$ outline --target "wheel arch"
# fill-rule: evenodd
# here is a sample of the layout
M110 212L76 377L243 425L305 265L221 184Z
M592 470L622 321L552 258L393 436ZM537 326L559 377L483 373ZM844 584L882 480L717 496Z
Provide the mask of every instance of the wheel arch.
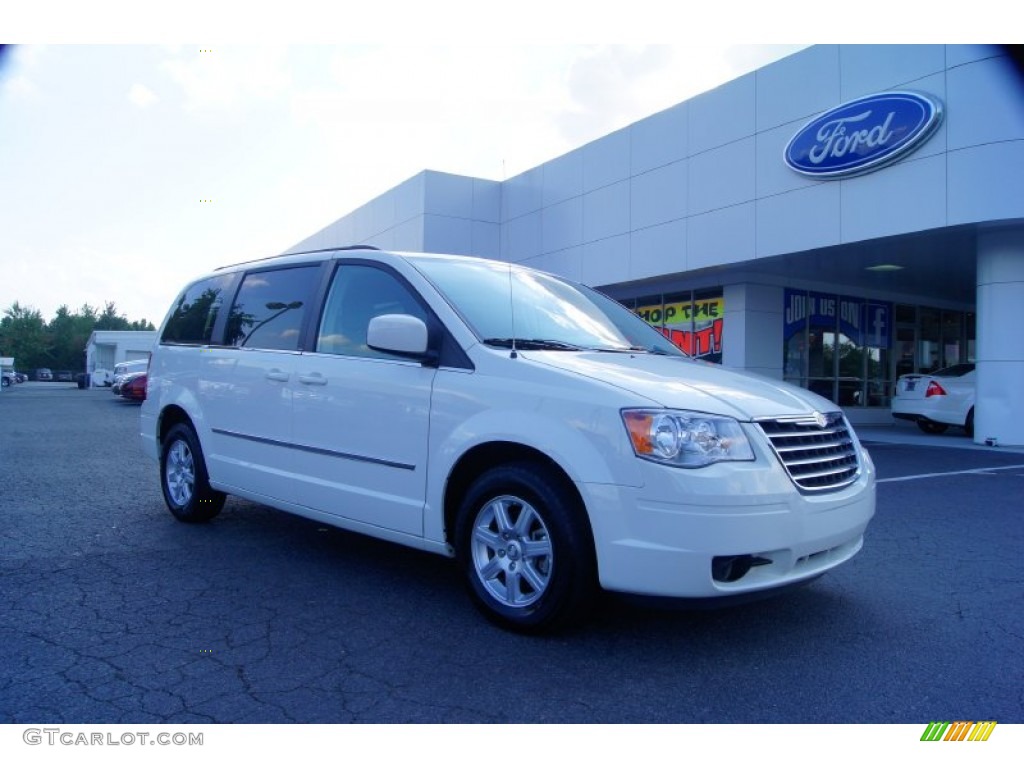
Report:
M157 424L156 437L158 448L161 452L165 437L168 433L175 425L184 423L190 427L195 431L195 425L185 409L178 405L169 405L161 411Z
M585 534L592 552L596 554L592 526L585 502L576 484L566 470L548 455L533 447L524 444L506 441L492 441L475 446L462 455L452 468L446 485L443 499L445 540L455 550L455 533L459 508L462 500L473 481L486 470L503 464L533 464L543 468L555 482L559 484L577 505L586 523Z
M188 523L205 523L219 514L226 500L226 493L213 488L210 484L203 451L194 423L185 410L171 405L161 413L156 432L158 436L161 490L168 509L178 520Z

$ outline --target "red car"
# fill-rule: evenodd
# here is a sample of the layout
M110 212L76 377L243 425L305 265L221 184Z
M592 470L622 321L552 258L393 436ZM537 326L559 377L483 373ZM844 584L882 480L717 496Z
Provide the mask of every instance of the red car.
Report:
M147 377L146 373L137 373L130 376L122 382L120 389L120 395L125 398L134 401L141 402L146 399L147 381Z

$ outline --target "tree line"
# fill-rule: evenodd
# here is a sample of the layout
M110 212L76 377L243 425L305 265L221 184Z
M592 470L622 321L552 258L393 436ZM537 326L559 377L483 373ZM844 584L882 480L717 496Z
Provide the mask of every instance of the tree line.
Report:
M15 367L24 373L39 368L80 372L85 370L85 348L93 330L123 330L154 331L154 325L146 320L130 321L119 313L114 302L107 302L101 312L87 303L74 313L65 305L59 307L54 317L47 323L39 310L15 302L6 308L0 321L0 356L15 358Z

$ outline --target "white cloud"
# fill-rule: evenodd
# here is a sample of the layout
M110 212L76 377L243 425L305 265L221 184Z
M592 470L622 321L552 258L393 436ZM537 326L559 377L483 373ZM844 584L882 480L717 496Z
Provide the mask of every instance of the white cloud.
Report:
M201 49L196 47L183 49L180 56L165 61L162 68L182 88L185 108L189 110L230 107L249 99L271 99L284 92L291 82L287 69L287 49L278 47L214 47Z
M653 46L629 46L607 45L591 48L575 60L568 74L568 104L557 121L565 137L574 145L584 143L695 96L767 63L795 51L802 46L750 46L714 47L657 45Z
M28 99L38 97L39 91L33 81L26 76L18 74L11 77L0 83L3 93L7 94L14 98Z
M159 100L155 93L143 85L137 83L133 84L128 94L128 98L131 103L141 108L145 108L155 103Z
M567 76L567 106L558 117L558 123L567 140L575 144L586 142L626 124L637 111L639 98L638 87L645 77L665 67L672 55L668 46L601 46L587 51L573 62Z
M386 178L400 181L426 168L499 179L554 156L566 149L551 122L566 103L565 73L574 56L586 49L545 46L405 46L348 48L334 52L328 67L331 79L296 93L291 102L293 120L323 141L331 159L387 169ZM382 173L361 174L381 178Z

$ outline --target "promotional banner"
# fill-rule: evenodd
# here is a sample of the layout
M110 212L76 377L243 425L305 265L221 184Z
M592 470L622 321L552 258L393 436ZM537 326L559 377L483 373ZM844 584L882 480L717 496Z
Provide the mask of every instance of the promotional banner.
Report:
M724 298L717 297L692 301L673 302L663 305L643 306L636 309L638 315L653 326L684 352L694 357L703 357L711 355L721 354L724 323Z

